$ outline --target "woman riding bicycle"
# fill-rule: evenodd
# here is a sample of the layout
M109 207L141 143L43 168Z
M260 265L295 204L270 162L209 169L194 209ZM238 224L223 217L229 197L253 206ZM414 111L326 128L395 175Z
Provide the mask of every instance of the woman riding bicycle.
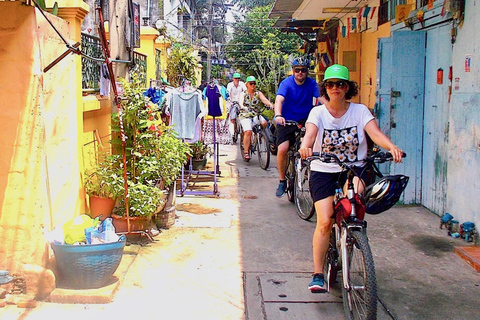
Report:
M244 132L243 145L244 154L243 156L244 160L248 162L250 158L249 152L250 148L252 132L252 123L260 123L263 128L266 128L267 122L263 116L259 115L266 105L267 106L272 109L272 104L260 90L256 90L256 78L253 76L247 76L246 81L247 91L242 94L240 98L240 108L239 113L240 123Z
M358 162L359 166L363 165L362 161L367 155L367 134L379 146L389 151L393 156L395 162L401 162L402 152L386 135L381 132L372 114L366 106L348 101L358 94L358 88L357 83L349 80L349 70L343 65L333 65L326 69L323 81L320 86L320 94L326 98L326 103L312 109L306 123L306 133L299 150L300 155L304 159L311 156L313 152L333 153L341 160L347 162ZM315 159L311 164L310 190L314 203L317 216L317 221L313 239L313 251L314 273L309 288L312 292L326 292L326 286L323 274L323 268L333 222L332 218L333 210L333 202L337 181L341 181L342 187L346 180L346 175L337 163L325 163ZM354 182L357 193L363 191L364 183L360 179L367 179L365 170L358 169L359 177L355 177Z

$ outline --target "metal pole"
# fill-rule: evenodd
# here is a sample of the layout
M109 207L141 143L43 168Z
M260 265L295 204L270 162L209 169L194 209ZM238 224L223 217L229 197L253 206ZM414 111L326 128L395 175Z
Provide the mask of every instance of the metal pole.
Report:
M100 25L99 30L99 34L101 41L102 48L107 66L114 95L114 101L117 107L119 115L119 122L121 135L122 147L123 172L124 184L125 208L125 212L127 220L127 234L131 231L129 215L129 206L128 183L127 175L126 156L126 141L123 123L123 111L118 93L114 74L112 64L110 57L110 51L106 39L106 33L105 33L103 16L101 8L97 8L99 15Z

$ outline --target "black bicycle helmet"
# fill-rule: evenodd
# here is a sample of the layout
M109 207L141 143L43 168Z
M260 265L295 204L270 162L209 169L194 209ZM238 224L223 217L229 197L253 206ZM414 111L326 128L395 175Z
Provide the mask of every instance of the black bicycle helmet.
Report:
M370 214L378 214L389 209L398 202L402 193L405 189L408 183L409 177L402 175L390 175L383 178L369 186L365 189L366 208L366 212Z

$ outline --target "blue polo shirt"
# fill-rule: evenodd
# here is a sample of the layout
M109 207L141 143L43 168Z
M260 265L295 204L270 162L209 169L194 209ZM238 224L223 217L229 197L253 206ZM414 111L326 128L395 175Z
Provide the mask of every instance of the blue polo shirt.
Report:
M307 77L305 81L302 85L298 85L295 81L293 75L283 80L280 84L277 94L284 97L285 99L282 105L282 116L287 120L301 121L306 119L313 106L313 97L318 98L320 94L318 85L314 79Z

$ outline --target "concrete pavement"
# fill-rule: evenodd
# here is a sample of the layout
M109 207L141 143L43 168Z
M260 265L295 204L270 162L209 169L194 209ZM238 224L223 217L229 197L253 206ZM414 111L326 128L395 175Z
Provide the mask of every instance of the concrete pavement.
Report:
M222 174L219 180L219 197L189 196L177 198L177 220L174 226L155 237L155 241L144 246L134 245L127 247L120 266L110 286L96 290L63 290L52 295L52 302L38 302L35 309L21 309L11 305L0 310L0 319L92 319L100 317L111 319L128 319L135 317L162 319L248 320L317 319L343 319L343 309L338 286L329 294L311 294L307 289L312 269L311 254L311 238L315 224L315 216L310 223L296 216L294 206L285 198L277 199L274 194L278 181L274 156L269 171L260 170L255 156L249 163L242 162L237 146L222 146L220 148L220 163ZM396 207L385 213L367 217L370 241L375 260L379 295L378 319L479 319L480 274L453 252L455 246L467 245L463 240L448 237L445 230L439 230L439 218L422 207ZM196 186L210 190L212 183L204 182Z

